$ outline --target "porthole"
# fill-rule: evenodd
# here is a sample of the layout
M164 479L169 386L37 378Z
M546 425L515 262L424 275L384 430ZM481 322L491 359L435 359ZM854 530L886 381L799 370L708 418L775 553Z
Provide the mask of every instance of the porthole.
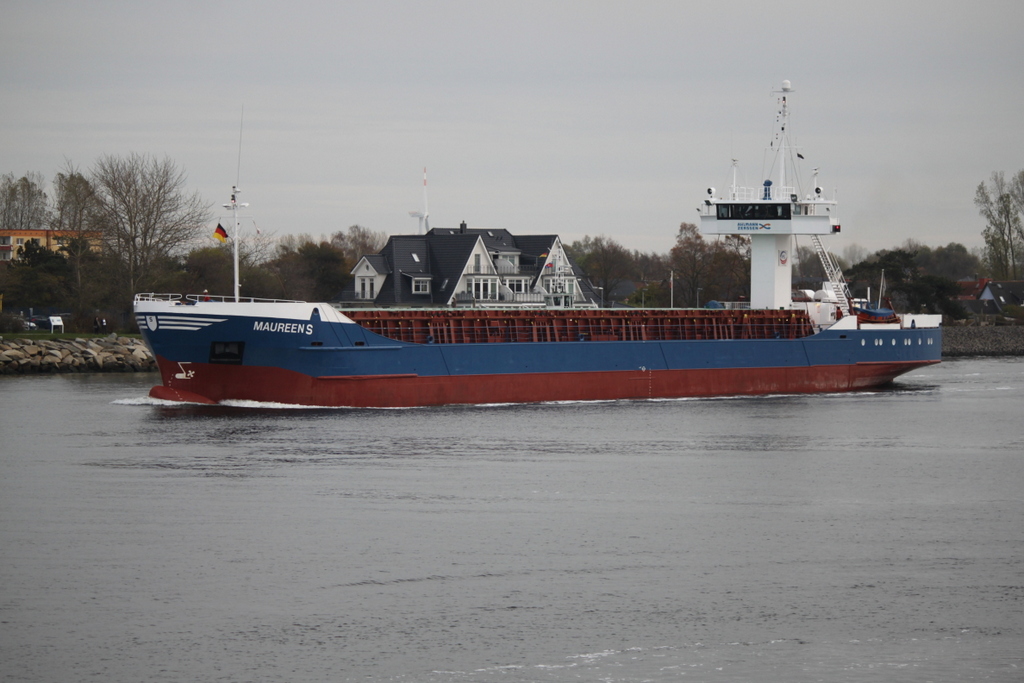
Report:
M861 341L861 345L864 346L866 345L866 340L862 339Z

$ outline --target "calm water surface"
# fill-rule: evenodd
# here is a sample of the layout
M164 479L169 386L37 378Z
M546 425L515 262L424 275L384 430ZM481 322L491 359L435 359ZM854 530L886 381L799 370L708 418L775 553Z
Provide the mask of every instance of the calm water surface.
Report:
M0 377L0 679L7 681L623 681L1024 681L1024 359L956 360L910 375L887 391L846 395L383 410L317 410L262 406L208 407L159 404L144 397L156 375Z

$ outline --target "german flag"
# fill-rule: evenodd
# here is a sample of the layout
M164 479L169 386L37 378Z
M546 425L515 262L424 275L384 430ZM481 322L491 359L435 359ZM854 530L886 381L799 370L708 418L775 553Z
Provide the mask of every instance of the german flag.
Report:
M223 243L227 241L228 236L224 228L219 224L218 225L213 234L213 237Z

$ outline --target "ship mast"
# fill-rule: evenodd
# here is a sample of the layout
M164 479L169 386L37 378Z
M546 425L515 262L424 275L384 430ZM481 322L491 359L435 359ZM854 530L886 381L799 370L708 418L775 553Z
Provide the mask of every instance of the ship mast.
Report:
M783 193L786 186L786 159L789 151L788 146L788 136L787 131L789 112L787 98L788 93L792 92L791 84L789 80L784 80L781 87L781 91L776 91L782 94L781 100L782 106L780 114L781 120L780 159L779 182L779 191Z
M232 235L233 269L234 301L239 303L240 297L239 272L239 259L238 244L239 240L240 224L238 216L238 208L248 207L248 203L238 203L236 198L240 191L237 186L233 186L231 194L230 202L222 205L232 212L234 227Z

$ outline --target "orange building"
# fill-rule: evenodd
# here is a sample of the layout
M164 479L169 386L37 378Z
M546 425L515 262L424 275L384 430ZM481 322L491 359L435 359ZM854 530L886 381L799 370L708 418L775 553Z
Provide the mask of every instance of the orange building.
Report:
M17 259L20 249L26 244L31 242L55 252L59 250L72 239L77 236L77 233L61 230L39 229L18 229L16 230L0 230L0 261L8 261ZM93 231L83 233L90 244L91 249L100 250L100 233Z

